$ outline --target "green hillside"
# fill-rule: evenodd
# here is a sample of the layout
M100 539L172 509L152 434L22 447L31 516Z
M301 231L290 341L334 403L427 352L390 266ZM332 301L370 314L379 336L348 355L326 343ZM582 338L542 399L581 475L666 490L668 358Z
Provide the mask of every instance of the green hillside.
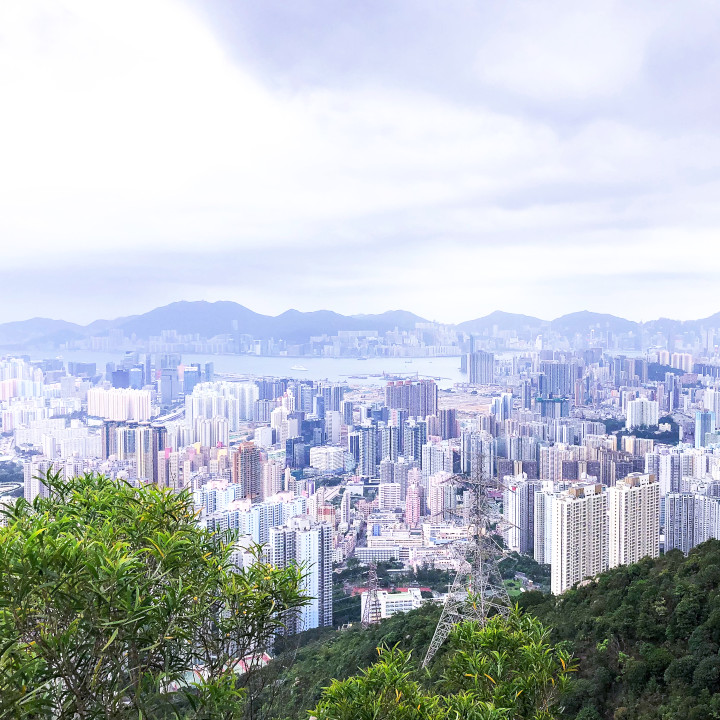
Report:
M687 559L676 550L661 558L609 571L590 584L567 592L560 599L534 591L520 596L520 605L553 629L553 641L567 641L579 662L579 674L566 701L565 718L583 720L675 720L709 720L720 716L720 541L710 541L695 549ZM332 678L345 679L378 659L375 648L382 643L411 651L419 663L429 643L441 609L429 604L421 609L389 619L367 631L356 628L341 632L328 630L309 633L300 639L301 646L287 646L273 669L272 696L267 695L261 717L305 718Z
M698 547L686 558L677 550L656 560L645 560L636 565L618 568L603 574L595 582L568 592L558 599L530 592L522 597L522 605L554 630L554 640L570 640L575 654L579 659L580 672L568 704L568 716L589 719L637 720L664 719L708 720L720 716L720 542L713 540Z

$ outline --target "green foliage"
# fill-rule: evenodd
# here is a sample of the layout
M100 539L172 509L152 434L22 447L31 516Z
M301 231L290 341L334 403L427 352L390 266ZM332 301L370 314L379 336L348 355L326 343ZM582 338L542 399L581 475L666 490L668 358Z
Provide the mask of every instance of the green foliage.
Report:
M595 582L569 591L559 598L526 592L520 599L521 605L553 629L553 641L565 640L571 643L575 655L581 657L580 679L573 684L568 697L566 717L630 718L634 720L669 719L679 717L717 717L710 708L720 708L720 574L720 542L712 540L694 549L687 559L676 550L656 560L646 559L635 565L617 568L602 575Z
M257 560L248 568L237 573L231 562L232 538L214 535L198 527L190 495L150 486L136 489L125 483L90 474L64 482L50 473L44 481L50 491L49 499L37 498L31 505L21 499L6 514L7 527L0 528L0 718L89 718L162 717L181 712L187 718L238 718L242 713L243 699L254 672L239 674L257 653L266 648L289 615L306 602L299 591L301 575L299 568L276 569Z
M11 483L22 483L24 478L22 464L12 461L0 461L0 484Z
M342 681L378 660L377 649L381 644L411 654L415 658L421 658L426 651L439 618L441 607L433 603L427 603L419 609L391 617L363 631L357 622L352 629L340 632L327 628L310 631L285 641L277 646L278 654L267 670L278 678L264 692L257 706L257 716L263 719L281 717L305 719L308 711L318 703L323 691L333 677Z
M540 564L528 555L512 552L502 559L499 564L501 575L504 579L513 579L518 572L522 573L529 579L541 588L549 591L550 579L550 566Z
M569 675L575 669L570 654L562 647L552 648L548 642L548 631L534 618L515 609L508 618L493 616L484 627L474 623L465 623L454 630L443 653L427 676L416 669L409 653L398 649L380 648L380 660L358 675L343 681L335 680L325 691L313 714L320 720L455 720L460 717L481 720L521 719L546 720L554 719L559 698L566 691Z

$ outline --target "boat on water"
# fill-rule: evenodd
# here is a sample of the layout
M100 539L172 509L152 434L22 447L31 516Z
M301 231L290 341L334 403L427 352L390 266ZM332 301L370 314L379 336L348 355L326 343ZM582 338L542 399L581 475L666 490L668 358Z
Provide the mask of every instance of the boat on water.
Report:
M309 370L305 367L301 365L294 365L289 369L296 371L306 371Z

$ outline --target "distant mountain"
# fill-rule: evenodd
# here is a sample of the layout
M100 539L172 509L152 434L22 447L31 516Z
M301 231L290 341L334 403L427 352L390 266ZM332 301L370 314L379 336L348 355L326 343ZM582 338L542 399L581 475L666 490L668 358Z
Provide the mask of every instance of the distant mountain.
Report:
M498 331L513 331L520 333L534 329L539 329L548 324L547 322L535 317L519 314L503 312L504 311L495 311L483 317L461 323L457 325L457 329L469 333L478 333L482 334L492 332L494 327L497 327Z
M198 334L209 337L221 334L236 332L263 337L262 333L271 317L259 314L237 303L226 301L213 302L201 301L179 301L150 311L141 315L134 316L115 326L129 336L133 334L140 338L146 338L158 335L164 330L175 330L181 334Z
M415 328L416 323L427 323L428 320L408 311L399 310L385 312L380 314L361 314L350 316L354 319L358 320L365 329L374 329L380 332L384 332L391 331L398 327L401 330L411 330Z
M404 311L396 311L379 315L347 316L326 310L303 312L292 308L276 316L259 314L242 305L230 301L208 302L203 301L189 302L183 301L171 304L131 318L126 322L115 325L129 335L133 334L142 338L160 334L162 330L173 329L182 334L200 334L208 337L228 333L248 334L258 338L281 338L291 342L305 342L311 337L325 334L334 335L340 330L376 330L382 333L397 326L408 330L423 319Z
M84 328L79 325L61 320L36 317L25 321L17 321L0 324L0 346L21 348L30 345L40 346L49 345L65 342L72 339L84 337Z
M326 310L303 312L294 309L288 310L277 316L259 314L236 302L179 301L139 315L123 317L112 320L97 320L86 326L43 318L0 324L0 347L19 349L30 347L53 347L65 342L95 335L105 335L112 329L121 329L126 336L144 339L159 335L165 330L174 330L181 334L196 334L206 337L232 333L245 334L264 339L273 338L299 343L306 342L311 336L334 335L340 330L373 330L382 333L397 327L403 330L413 329L416 322L427 322L422 318L404 310L390 311L382 314L349 316Z
M563 315L550 323L551 330L572 338L576 334L587 334L592 328L605 332L619 333L636 332L640 329L640 324L613 315L583 311Z
M144 339L159 335L165 330L174 330L181 334L208 337L224 334L245 334L262 339L275 338L295 343L307 342L311 336L334 335L339 331L374 330L381 334L395 329L410 330L427 320L403 309L376 314L344 315L328 310L306 312L290 309L276 316L261 314L235 302L179 301L138 315L97 320L85 326L61 320L37 318L0 324L0 347L16 351L29 349L53 349L62 344L96 335L103 336L113 329L120 329L129 337ZM487 335L494 332L513 331L525 337L550 330L571 339L576 334L587 335L592 329L617 334L632 332L660 332L667 336L713 328L720 329L720 312L700 320L681 321L662 318L641 324L614 315L583 311L568 314L550 321L527 315L495 311L488 315L455 325L458 331Z

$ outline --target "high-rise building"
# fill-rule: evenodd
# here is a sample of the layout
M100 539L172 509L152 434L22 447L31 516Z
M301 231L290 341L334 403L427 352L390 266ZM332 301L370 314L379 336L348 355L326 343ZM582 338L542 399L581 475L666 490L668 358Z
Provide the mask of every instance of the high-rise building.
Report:
M357 428L358 440L358 462L357 473L363 476L372 478L377 476L377 428L372 425L365 425Z
M89 416L110 420L125 422L141 422L149 420L152 414L151 392L147 390L125 389L108 389L97 387L88 389L87 398Z
M505 477L503 495L503 514L508 527L504 531L504 542L511 551L528 554L532 554L534 549L534 499L541 486L539 481L528 480L526 475L512 477Z
M394 462L397 461L399 452L399 428L395 426L385 426L380 428L381 442L381 459L383 460L388 459Z
M378 487L378 509L382 511L392 511L401 508L401 489L398 483L391 482L383 483L381 482Z
M650 427L657 426L659 418L659 406L657 401L650 400L646 398L638 398L627 402L627 411L626 428L631 429L643 426Z
M160 384L161 403L164 407L170 405L178 399L179 393L179 384L177 367L163 367L161 371Z
M534 549L534 559L541 564L551 564L552 558L552 524L554 512L554 502L556 495L553 481L541 481L540 485L541 489L534 494L534 525L533 529Z
M407 488L406 497L406 523L410 528L414 528L418 526L421 514L421 501L422 489L418 483L413 483Z
M263 474L262 493L263 498L271 497L284 490L284 468L283 464L275 460L270 460L263 464L262 469Z
M406 458L417 461L418 463L422 463L422 447L427 441L427 426L424 420L417 420L411 419L406 422L403 427L403 445L404 449L403 453Z
M551 589L554 595L560 594L580 581L594 577L608 568L608 538L607 497L601 484L575 484L565 491L557 495L553 504L552 536Z
M696 414L695 429L695 448L706 447L707 433L714 433L716 428L715 423L715 413L711 411L698 411Z
M680 549L686 556L695 545L695 512L696 506L694 493L688 492L671 492L665 498L665 520L664 549L666 553L674 549Z
M429 415L434 415L437 411L438 390L435 381L431 379L413 381L409 380L403 381L388 382L386 389L386 406L391 409L403 409L408 411L409 417L423 419Z
M540 370L539 385L540 395L545 398L552 397L569 397L573 394L574 386L571 370L571 364L557 361L542 361L540 364Z
M422 446L421 459L422 474L425 481L432 475L440 471L444 471L452 475L454 468L454 454L453 447L446 441L440 442L430 442L426 443Z
M494 354L480 350L467 354L468 383L472 385L485 385L494 383Z
M286 526L275 528L270 528L268 548L270 562L277 567L286 567L292 563L303 567L304 574L301 591L310 598L309 603L300 610L296 621L289 624L288 632L297 632L315 628L332 626L332 528L325 524L315 525L306 517L291 518Z
M240 497L255 500L260 499L262 490L261 483L262 479L259 448L253 442L243 442L233 454L231 473L232 482L237 483L241 486Z
M609 525L609 567L633 564L645 557L659 557L660 496L658 483L653 475L638 473L632 473L608 489Z
M457 417L457 410L454 408L439 409L438 415L440 428L440 432L442 439L446 440L455 438L459 436Z

